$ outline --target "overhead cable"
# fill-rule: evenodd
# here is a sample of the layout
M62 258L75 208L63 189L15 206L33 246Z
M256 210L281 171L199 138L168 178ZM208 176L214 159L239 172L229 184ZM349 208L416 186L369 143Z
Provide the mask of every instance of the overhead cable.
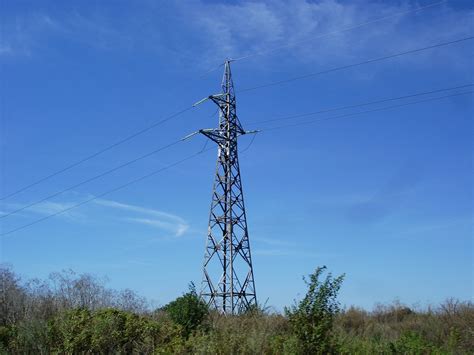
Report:
M474 91L467 91L438 97L421 100L395 105L380 108L341 115L309 120L281 126L273 127L261 130L261 132L265 132L280 129L287 128L304 125L316 123L322 121L342 118L355 116L370 113L388 110L407 106L444 99L452 97L470 94L474 92Z
M159 169L133 180L107 191L81 202L67 208L41 218L29 223L0 234L0 236L5 236L41 222L53 217L64 213L112 193L143 180L182 163L214 148L213 147L200 151L176 162ZM336 119L381 111L427 102L434 101L457 96L470 94L474 92L474 91L468 91L449 95L417 101L370 110L336 116L328 117L316 120L310 120L282 126L268 128L260 132L266 132L279 129L303 125L312 124L321 121Z
M121 185L114 188L101 193L81 202L41 218L29 223L0 234L0 236L5 236L21 230L31 226L49 219L56 216L67 212L93 201L117 191L139 182L145 179L158 174L164 171L176 166L201 154L206 151L210 150L212 148L208 148L207 150L197 152L173 163L154 171Z
M12 211L0 215L0 219L5 218L9 216L17 213L26 209L34 206L58 196L66 192L70 191L83 185L87 183L91 182L116 171L132 164L138 161L146 158L180 143L183 139L180 139L138 157L128 161L113 168L92 177L82 181L62 190L49 195L34 202L30 203Z
M168 116L163 119L152 124L136 132L129 135L124 138L97 151L83 158L68 165L63 168L41 178L15 191L0 197L0 201L1 201L16 195L51 178L67 171L77 166L102 154L112 149L129 141L134 138L175 118L194 108L192 105L188 107Z
M447 2L447 0L443 0L438 2L419 7L404 11L395 13L385 16L373 19L368 21L345 27L322 34L313 37L298 41L292 42L269 49L260 51L239 57L232 60L234 61L239 61L247 59L252 57L266 55L273 52L292 46L294 46L321 38L332 35L345 32L361 27L378 22L388 19L412 13L427 9Z
M406 55L424 51L449 45L455 44L474 39L474 36L470 36L450 41L438 43L433 45L392 54L351 64L328 69L321 71L302 75L286 79L255 86L247 88L237 91L237 93L241 93L255 90L268 87L282 84L298 80L320 75L338 71L347 69L372 63L381 61Z
M415 93L401 96L382 99L379 100L361 103L343 106L329 108L317 111L310 112L287 116L271 119L256 121L249 122L248 125L253 125L272 122L288 120L298 118L315 115L337 111L342 110L349 109L366 106L387 102L401 100L409 98L427 95L441 92L454 90L464 88L470 87L474 86L474 83L469 83L471 84L467 84L453 87L449 87L435 90L420 92Z

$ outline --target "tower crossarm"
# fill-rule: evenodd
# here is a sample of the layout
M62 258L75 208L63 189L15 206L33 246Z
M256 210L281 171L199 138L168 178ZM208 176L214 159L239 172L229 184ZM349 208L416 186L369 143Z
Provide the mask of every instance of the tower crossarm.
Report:
M222 93L210 96L194 104L197 105L207 100L214 102L219 107L219 123L218 128L202 129L184 138L186 139L199 133L218 144L218 154L214 181L206 247L204 257L201 297L210 305L225 314L234 314L242 312L257 304L253 271L241 178L238 156L238 137L245 134L256 133L258 131L245 131L242 127L236 113L236 101L230 67L230 61L226 61L222 85Z
M200 129L200 130L184 138L187 138L197 133L200 133L218 144L223 144L227 141L229 141L233 139L226 136L226 131L221 129ZM237 137L240 136L248 134L255 134L261 131L257 130L251 130L245 131L243 130L237 134Z

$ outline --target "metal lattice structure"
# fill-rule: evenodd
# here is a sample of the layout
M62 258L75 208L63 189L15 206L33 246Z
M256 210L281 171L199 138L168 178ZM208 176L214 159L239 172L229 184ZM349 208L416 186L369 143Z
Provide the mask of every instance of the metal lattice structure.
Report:
M253 270L244 201L238 157L238 137L248 133L255 133L255 131L244 131L236 114L236 101L230 66L230 61L226 61L222 85L222 93L207 97L219 107L219 127L215 129L203 129L199 131L218 145L217 165L213 189L207 239L204 260L201 296L209 305L225 314L238 314L257 304Z

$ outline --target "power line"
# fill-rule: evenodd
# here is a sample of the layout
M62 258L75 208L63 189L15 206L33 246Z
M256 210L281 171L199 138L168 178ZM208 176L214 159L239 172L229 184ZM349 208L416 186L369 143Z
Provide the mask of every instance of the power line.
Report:
M17 213L31 207L53 198L62 194L68 191L70 191L85 184L98 179L138 161L144 159L164 150L169 148L183 141L180 139L152 151L136 158L126 162L104 172L92 177L82 181L76 184L57 192L31 203L23 206L17 209L4 214L0 216L0 219L4 218Z
M183 140L177 140L143 155L122 164L97 175L82 181L76 184L31 203L9 212L0 216L0 219L5 218L50 199L72 190L85 184L100 178L118 170L157 153L173 146L181 142ZM459 86L439 89L430 91L420 92L413 94L363 103L327 109L318 111L282 117L274 119L252 122L252 124L274 122L303 117L336 111L345 109L354 108L375 104L391 101L399 100L414 97L446 91L469 87L474 85L473 83ZM247 147L243 149L240 153L247 151L254 142L255 136L254 136ZM205 144L202 150L205 150L206 146ZM212 115L216 115L214 111Z
M314 37L299 41L289 43L266 50L260 51L240 57L232 60L234 61L238 61L247 59L256 56L266 55L267 54L281 49L307 42L324 37L348 31L371 24L395 17L400 16L419 11L433 7L447 2L447 0L442 1L430 4L409 10L396 13L385 16L360 23L340 29L328 32Z
M200 151L176 162L145 175L112 189L95 196L89 199L44 217L1 234L0 236L5 236L33 225L81 206L104 196L122 189L128 186L143 180L182 163L212 149L213 147ZM263 132L303 125L316 123L316 122L353 116L392 109L416 104L421 103L439 100L446 98L469 94L474 92L474 91L466 91L468 92L463 92L444 96L417 101L370 110L323 118L318 120L311 120L283 126L273 127L263 130Z
M0 197L0 201L18 194L51 178L57 175L67 171L73 168L130 140L176 117L177 117L194 108L194 106L190 106L169 116L164 119L142 129L106 147L55 172L31 183L9 194ZM331 72L341 70L374 62L396 57L421 51L469 40L474 38L474 37L466 37L466 38L434 45L394 54L349 65L334 68L319 72L304 75L279 81L248 88L238 91L240 92L244 92L266 87L272 86L305 78ZM415 11L439 4L440 3L436 3L410 11ZM237 60L245 59L243 58L238 58ZM372 21L378 21L379 19Z
M470 40L474 39L474 36L471 36L447 42L444 42L425 47L415 49L397 53L368 60L356 63L333 68L322 71L311 73L282 80L252 87L246 88L239 91L236 93L240 93L268 87L286 83L310 77L329 73L359 66L393 58L409 54L411 54L427 50L445 46Z
M250 148L254 142L255 139L258 133L257 131L256 133L254 133L252 138L250 142L246 147L247 148L245 148L239 152L241 154L245 152L250 149Z
M165 118L146 127L124 138L93 153L88 156L77 161L55 172L31 183L15 191L0 198L0 202L1 201L18 194L51 178L67 171L110 150L146 132L163 124L168 121L177 117L194 108L192 105L175 113L170 115Z
M474 86L472 83L459 86L452 87L439 89L430 91L421 92L395 97L383 99L367 102L350 105L343 106L330 108L312 112L293 115L272 119L250 122L249 125L279 121L282 121L297 118L315 115L337 111L341 110L354 108L372 105L386 102L400 100L420 96L442 92Z
M268 129L261 130L261 132L265 132L285 128L287 128L304 125L316 123L320 121L323 121L348 117L375 112L383 111L396 108L413 105L415 104L429 102L443 99L473 93L474 91L469 91L465 92L457 93L438 97L421 100L395 105L369 110L352 113L341 115L328 117L317 119L309 120L301 122L280 126L267 128Z
M4 214L0 216L0 219L4 218L39 204L47 200L51 199L81 186L85 184L98 179L134 163L138 161L146 158L182 142L182 139L180 139L158 148L154 150L117 166L104 172L75 184L62 190L49 195L36 201ZM459 86L423 92L391 98L368 102L364 103L333 108L307 113L282 117L274 119L252 122L252 124L273 122L309 116L341 110L345 109L354 108L385 102L398 100L446 91L474 86L474 84L467 84ZM247 147L239 152L243 153L251 147L255 139L256 135L254 135ZM205 150L208 141L206 140L205 144L201 151ZM216 112L212 112L214 117Z
M31 183L15 191L0 198L1 201L18 194L55 176L67 171L112 149L148 131L172 119L177 117L194 108L196 106L190 106L169 116L126 137L106 147L55 172ZM435 48L468 40L473 39L473 36L465 38L416 49L378 58L344 66L334 68L319 72L304 75L279 81L240 90L239 92L244 92L266 87L272 86L305 78L358 66L391 58Z
M29 223L13 229L1 234L0 236L5 236L10 234L21 230L56 216L64 213L81 206L100 198L107 195L122 189L145 179L160 173L195 157L213 148L209 148L206 150L197 152L197 153L188 156L171 164L135 179L128 182L112 189L106 191L100 194L86 200L64 209Z

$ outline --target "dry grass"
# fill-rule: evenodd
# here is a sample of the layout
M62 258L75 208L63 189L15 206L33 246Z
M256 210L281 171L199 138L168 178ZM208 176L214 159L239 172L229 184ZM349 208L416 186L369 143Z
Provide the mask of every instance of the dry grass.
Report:
M405 346L417 348L423 353L449 353L470 354L474 353L474 304L470 302L461 302L450 298L438 307L430 307L424 310L414 310L399 303L388 305L379 305L371 312L352 307L340 314L337 319L335 329L343 349L374 352L383 349L389 351L394 351Z

